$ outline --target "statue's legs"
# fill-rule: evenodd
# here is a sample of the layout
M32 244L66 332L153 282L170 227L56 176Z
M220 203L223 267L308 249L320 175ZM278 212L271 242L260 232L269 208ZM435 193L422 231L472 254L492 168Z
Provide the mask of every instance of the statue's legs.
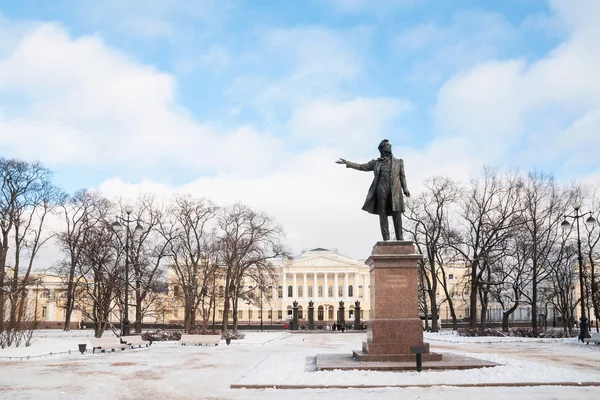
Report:
M390 236L389 235L389 226L388 217L384 210L384 212L380 213L379 212L380 225L382 236L384 241L388 241ZM395 223L395 218L394 221Z
M393 212L392 215L394 227L396 238L396 240L403 240L402 219L402 217L401 212L397 211L398 212Z

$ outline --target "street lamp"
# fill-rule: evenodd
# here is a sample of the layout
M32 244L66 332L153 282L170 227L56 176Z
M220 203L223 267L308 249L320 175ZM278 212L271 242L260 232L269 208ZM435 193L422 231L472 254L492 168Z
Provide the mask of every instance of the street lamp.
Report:
M130 216L133 211L132 206L125 206L124 210L126 214L126 218L122 216L117 216L115 221L112 225L113 230L118 232L122 230L123 226L119 221L119 220L124 224L126 229L125 246L125 283L124 304L124 308L122 324L122 331L121 336L128 336L130 331L130 325L128 309L129 309L128 295L129 279L129 242L132 235L129 228L129 224L132 222L137 222L134 232L137 236L143 229L139 221L130 219Z
M571 218L576 221L577 233L578 257L579 270L581 314L580 321L580 332L578 338L582 343L584 338L589 338L590 336L588 329L587 323L585 303L583 273L582 271L583 267L583 261L579 228L580 226L579 219L587 215L589 215L585 222L588 226L592 226L596 224L596 221L593 217L591 211L580 215L581 202L576 202L572 205L575 211L574 214L564 216L565 220L561 224L562 231L567 231L571 226L571 225L566 218Z
M247 300L246 303L248 306L248 326L250 326L250 307L251 301L249 300Z
M263 329L263 294L264 294L263 290L264 286L261 286L260 295L260 330L262 333Z

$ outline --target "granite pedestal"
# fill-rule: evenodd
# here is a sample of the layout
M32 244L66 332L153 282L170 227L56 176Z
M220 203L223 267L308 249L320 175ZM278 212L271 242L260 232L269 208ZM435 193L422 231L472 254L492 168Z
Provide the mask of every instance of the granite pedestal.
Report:
M424 347L425 351L422 355L422 361L441 361L443 355L429 352L429 343L423 343L423 325L419 317L418 298L418 263L422 256L416 253L413 242L409 241L386 241L376 243L366 263L370 268L371 287L370 296L372 319L368 324L367 341L363 342L362 351L354 351L354 358L360 361L393 361L398 362L415 360L415 355L411 351L411 347Z

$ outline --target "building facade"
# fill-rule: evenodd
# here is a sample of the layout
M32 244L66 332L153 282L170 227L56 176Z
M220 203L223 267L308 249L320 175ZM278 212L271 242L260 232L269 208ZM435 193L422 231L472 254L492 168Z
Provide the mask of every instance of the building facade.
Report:
M291 318L293 303L298 301L298 311L299 325L307 324L309 302L313 301L315 326L326 325L338 320L338 312L340 308L340 301L344 301L344 320L350 321L354 320L354 304L358 299L361 310L361 320L366 320L370 318L370 281L369 268L363 261L343 255L334 250L318 248L306 251L277 267L278 271L278 285L270 288L270 296L271 300L265 316L263 306L263 320L283 322ZM255 307L248 309L250 321L260 321L260 310Z

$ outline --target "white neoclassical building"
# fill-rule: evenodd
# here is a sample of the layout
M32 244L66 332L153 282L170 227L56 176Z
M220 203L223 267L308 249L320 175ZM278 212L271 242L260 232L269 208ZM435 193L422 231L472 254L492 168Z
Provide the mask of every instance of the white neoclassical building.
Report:
M273 287L267 318L263 314L263 319L281 321L291 316L294 301L298 301L298 314L301 325L308 320L308 313L309 302L313 300L315 325L331 323L336 320L340 302L344 300L344 308L345 320L354 320L355 301L360 301L361 313L361 320L370 319L370 298L369 294L370 282L369 268L363 261L340 254L335 250L329 250L322 248L317 248L305 251L289 260L278 267L279 283L277 287ZM260 310L248 310L259 318L249 318L253 320L260 319Z

